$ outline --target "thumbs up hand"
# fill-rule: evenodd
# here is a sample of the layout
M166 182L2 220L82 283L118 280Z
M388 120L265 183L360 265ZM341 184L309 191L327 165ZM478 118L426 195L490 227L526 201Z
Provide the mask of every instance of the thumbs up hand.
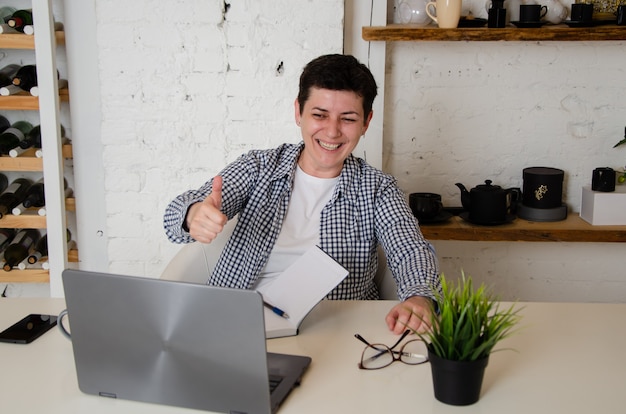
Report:
M194 204L189 208L186 219L190 234L194 239L203 243L211 243L223 229L228 220L226 215L221 212L222 202L222 176L216 176L213 180L211 194L202 201Z

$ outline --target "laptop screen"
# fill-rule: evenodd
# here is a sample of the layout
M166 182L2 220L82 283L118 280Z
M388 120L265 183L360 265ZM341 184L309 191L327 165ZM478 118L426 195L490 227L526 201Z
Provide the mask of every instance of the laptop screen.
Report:
M266 349L262 299L256 291L220 288L188 283L74 270L64 270L63 280L79 387L85 393L110 397L222 412L273 412L279 403L270 403L268 361ZM297 381L311 359L303 357Z

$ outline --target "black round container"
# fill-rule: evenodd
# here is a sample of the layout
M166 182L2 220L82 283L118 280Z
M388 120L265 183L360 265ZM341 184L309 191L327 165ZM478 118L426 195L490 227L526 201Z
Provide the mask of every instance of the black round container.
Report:
M564 174L563 170L549 167L530 167L523 170L523 205L527 207L539 209L550 209L562 207L562 197Z

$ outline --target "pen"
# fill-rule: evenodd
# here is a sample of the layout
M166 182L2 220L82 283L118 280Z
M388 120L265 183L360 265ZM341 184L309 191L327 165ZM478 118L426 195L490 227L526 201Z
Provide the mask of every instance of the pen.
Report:
M265 301L263 301L264 306L270 309L271 311L280 316L287 319L289 318L289 315L285 312L279 308L273 305L272 305Z

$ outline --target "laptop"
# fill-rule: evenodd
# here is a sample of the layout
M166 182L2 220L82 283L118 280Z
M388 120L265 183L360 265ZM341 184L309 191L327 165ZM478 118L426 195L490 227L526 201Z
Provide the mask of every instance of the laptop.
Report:
M213 287L206 285L68 269L62 275L79 389L84 393L107 397L227 413L275 413L290 392L300 381L312 359L306 356L267 353L262 298L257 291Z

